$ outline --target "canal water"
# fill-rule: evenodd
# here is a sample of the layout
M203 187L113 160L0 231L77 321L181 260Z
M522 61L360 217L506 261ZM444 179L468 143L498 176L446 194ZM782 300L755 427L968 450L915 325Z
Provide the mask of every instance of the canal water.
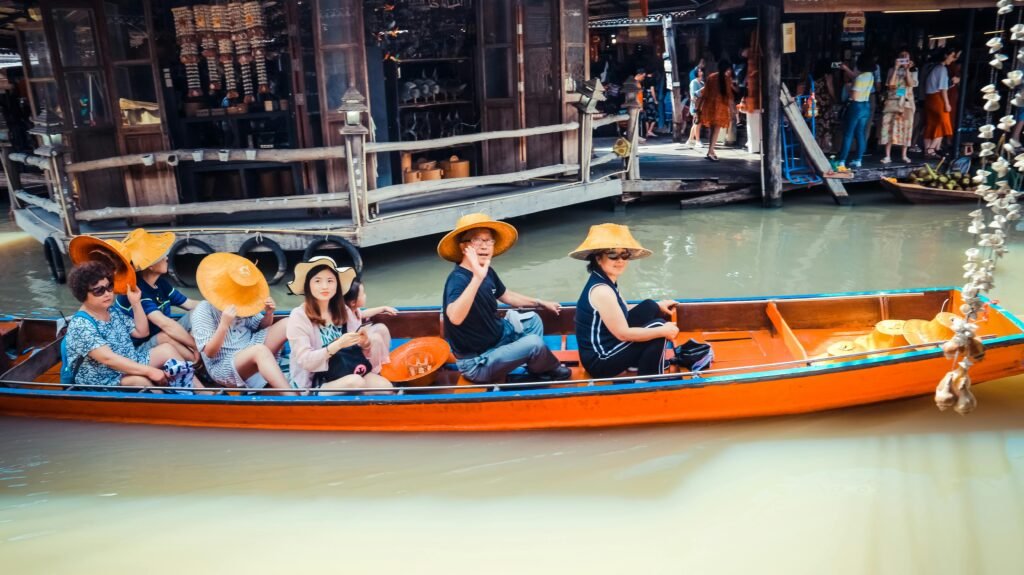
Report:
M1021 573L1024 562L1024 376L980 385L978 411L966 417L937 411L929 397L795 417L689 425L551 432L405 435L213 430L0 418L0 565L8 573L255 573L310 572L521 573ZM969 206L905 206L877 193L857 193L854 207L836 207L826 195L789 196L782 211L740 206L681 212L669 204L633 206L621 214L593 205L516 219L521 241L494 265L511 289L546 298L574 302L586 276L581 263L566 258L593 223L624 222L655 256L632 264L620 283L627 297L725 297L960 285ZM434 237L365 251L369 305L437 305L448 266L436 258ZM8 224L0 230L0 313L51 315L77 307L64 288L51 284L39 245ZM1010 255L999 264L996 297L1015 313L1024 315L1024 234L1018 233ZM277 287L278 307L286 310L298 302Z

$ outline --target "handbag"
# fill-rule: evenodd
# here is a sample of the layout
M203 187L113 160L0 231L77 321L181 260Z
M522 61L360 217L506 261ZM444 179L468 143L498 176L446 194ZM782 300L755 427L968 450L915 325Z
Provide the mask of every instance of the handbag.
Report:
M313 387L318 388L324 384L352 374L363 375L370 372L372 366L359 345L357 344L341 349L329 358L327 371L314 373L312 383Z
M902 98L891 97L884 100L883 113L888 113L901 114L906 106L905 105Z

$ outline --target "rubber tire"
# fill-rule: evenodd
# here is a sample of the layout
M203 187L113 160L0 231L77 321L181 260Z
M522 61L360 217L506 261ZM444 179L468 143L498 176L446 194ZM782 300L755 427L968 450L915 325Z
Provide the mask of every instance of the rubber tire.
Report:
M43 243L44 255L53 279L58 284L66 284L66 276L63 256L60 250L58 242L52 236L46 238Z
M277 260L278 267L276 272L272 278L267 282L271 285L275 285L281 281L288 271L288 262L284 251L278 243L273 240L264 237L254 236L242 243L237 252L239 256L247 258L249 253L256 247L263 247L268 249L273 253Z
M343 238L335 236L329 236L327 237L322 237L312 240L303 253L303 261L308 261L316 254L316 250L325 245L330 244L335 244L339 245L344 249L351 259L353 268L356 270L357 275L361 275L363 268L363 263L361 255L356 247L348 241Z
M197 239L191 238L186 238L177 241L171 248L168 253L168 269L167 274L179 285L186 287L197 287L194 284L184 281L177 273L175 262L176 257L182 249L188 246L194 246L204 253L209 254L214 253L213 248L207 243Z

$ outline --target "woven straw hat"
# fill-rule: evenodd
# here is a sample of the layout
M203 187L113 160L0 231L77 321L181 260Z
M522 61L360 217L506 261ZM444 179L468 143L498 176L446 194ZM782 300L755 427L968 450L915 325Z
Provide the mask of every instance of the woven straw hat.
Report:
M81 235L73 238L68 247L68 254L74 266L89 261L99 261L106 264L114 270L114 292L118 294L125 294L129 285L133 286L137 285L137 281L135 271L131 263L129 253L125 245L117 240L104 240L90 236Z
M865 351L862 347L855 342L848 340L843 340L829 345L827 349L827 353L829 357L841 356Z
M856 338L855 343L866 351L871 351L903 346L907 345L907 340L903 337L904 320L884 320L877 323L874 329L870 334Z
M940 312L931 321L914 319L905 321L903 333L906 340L913 345L935 342L943 342L949 340L955 333L953 329L953 323L959 316L949 312Z
M158 263L167 256L176 238L174 232L167 232L159 234L152 234L141 228L136 228L128 235L124 241L136 270L142 271Z
M196 279L200 292L207 301L217 309L221 311L234 304L237 309L236 317L251 317L264 309L265 301L269 296L269 286L262 272L249 260L236 254L219 252L208 255L200 263L196 272Z
M495 241L493 256L497 256L508 250L516 243L518 236L517 230L511 225L504 222L497 221L482 213L474 213L460 217L454 229L443 237L437 247L437 254L444 259L456 263L461 262L463 255L459 245L462 234L472 229L485 228L492 231Z
M339 267L333 258L326 256L314 256L308 261L297 264L294 270L294 279L286 285L293 295L305 295L304 288L307 276L315 268L321 266L326 266L335 271L338 281L338 293L345 295L349 290L353 282L357 276L355 269L350 267Z
M631 259L640 259L652 255L652 251L643 247L631 234L627 226L610 223L592 225L586 238L569 256L575 259L585 260L593 253L613 249L626 249L630 251Z

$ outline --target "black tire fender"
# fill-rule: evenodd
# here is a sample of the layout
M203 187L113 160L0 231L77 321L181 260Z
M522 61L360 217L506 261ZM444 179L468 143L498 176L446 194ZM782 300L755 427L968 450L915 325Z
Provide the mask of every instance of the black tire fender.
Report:
M324 236L312 240L303 253L303 261L307 261L315 255L317 250L326 245L336 244L346 251L351 260L357 275L361 275L363 268L363 262L358 248L345 239L338 236Z
M277 260L277 270L272 278L267 282L271 285L276 285L285 276L288 271L287 259L284 251L278 243L273 240L258 235L250 238L241 244L237 252L239 256L248 258L248 254L256 248L259 247L265 248L272 252Z
M182 279L177 272L176 265L176 256L180 254L186 247L191 246L196 248L205 254L209 254L214 253L213 248L207 243L197 239L186 237L176 242L171 248L168 253L168 269L167 274L179 285L186 287L196 287L195 285Z
M44 255L52 277L56 283L61 284L66 283L66 275L63 257L56 239L51 236L45 239L43 243Z

